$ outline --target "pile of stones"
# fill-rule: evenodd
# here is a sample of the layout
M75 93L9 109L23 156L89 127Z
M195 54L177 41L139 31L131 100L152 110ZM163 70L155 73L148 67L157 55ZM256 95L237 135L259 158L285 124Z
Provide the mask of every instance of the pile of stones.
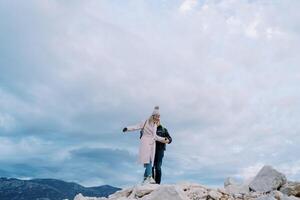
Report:
M224 183L224 188L213 189L199 184L185 183L170 185L159 185L155 184L139 185L118 191L107 198L85 197L79 194L73 200L300 200L300 183L288 181L285 175L279 172L270 166L264 166L259 172L251 181L247 181L241 184L236 183L232 178L227 178Z

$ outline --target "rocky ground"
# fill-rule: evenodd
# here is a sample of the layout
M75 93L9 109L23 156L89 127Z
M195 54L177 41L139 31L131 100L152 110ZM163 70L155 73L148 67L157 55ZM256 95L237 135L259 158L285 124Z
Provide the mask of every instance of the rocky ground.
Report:
M199 184L193 184L185 183L187 184L164 185L151 184L145 185L139 185L121 190L111 195L107 198L84 197L83 195L79 194L73 200L148 200L300 200L300 183L287 181L286 176L272 168L271 166L264 166L252 180L241 184L235 183L232 178L227 178L224 183L224 188L212 189Z

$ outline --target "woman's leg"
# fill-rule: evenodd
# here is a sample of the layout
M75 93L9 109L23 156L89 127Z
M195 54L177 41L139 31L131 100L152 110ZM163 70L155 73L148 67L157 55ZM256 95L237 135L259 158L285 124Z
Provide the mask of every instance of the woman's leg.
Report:
M150 163L145 163L144 166L145 168L144 179L150 176L152 176L152 164L150 160Z

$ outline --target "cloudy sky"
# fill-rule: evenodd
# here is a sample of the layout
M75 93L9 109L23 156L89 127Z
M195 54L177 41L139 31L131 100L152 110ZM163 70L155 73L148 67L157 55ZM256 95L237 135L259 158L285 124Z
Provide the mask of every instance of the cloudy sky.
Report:
M142 0L92 0L88 1L44 0L0 0L0 176L23 178L56 178L80 183L86 186L107 184L123 187L142 182L143 168L137 162L139 140L137 131L123 135L121 131L124 126L134 124L147 118L155 105L160 105L162 122L168 129L174 142L168 146L163 163L163 183L194 182L212 186L222 186L224 179L229 176L241 180L251 178L263 165L268 164L285 173L290 180L300 180L300 88L300 16L298 0Z

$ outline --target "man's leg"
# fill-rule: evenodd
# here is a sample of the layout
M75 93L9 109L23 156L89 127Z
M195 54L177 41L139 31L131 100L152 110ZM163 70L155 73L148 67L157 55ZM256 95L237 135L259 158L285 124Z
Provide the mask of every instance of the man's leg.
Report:
M152 168L152 176L155 181L155 174L154 165ZM154 164L155 166L155 163Z
M152 176L155 181L156 172L155 169L155 165L156 165L158 161L158 156L159 158L157 151L155 154L154 162L153 166L154 165L152 168Z
M155 161L156 161L154 165L155 171L155 180L157 184L160 184L161 182L162 170L161 172L162 160L164 155L164 151L162 150L163 151L156 152L157 158Z

